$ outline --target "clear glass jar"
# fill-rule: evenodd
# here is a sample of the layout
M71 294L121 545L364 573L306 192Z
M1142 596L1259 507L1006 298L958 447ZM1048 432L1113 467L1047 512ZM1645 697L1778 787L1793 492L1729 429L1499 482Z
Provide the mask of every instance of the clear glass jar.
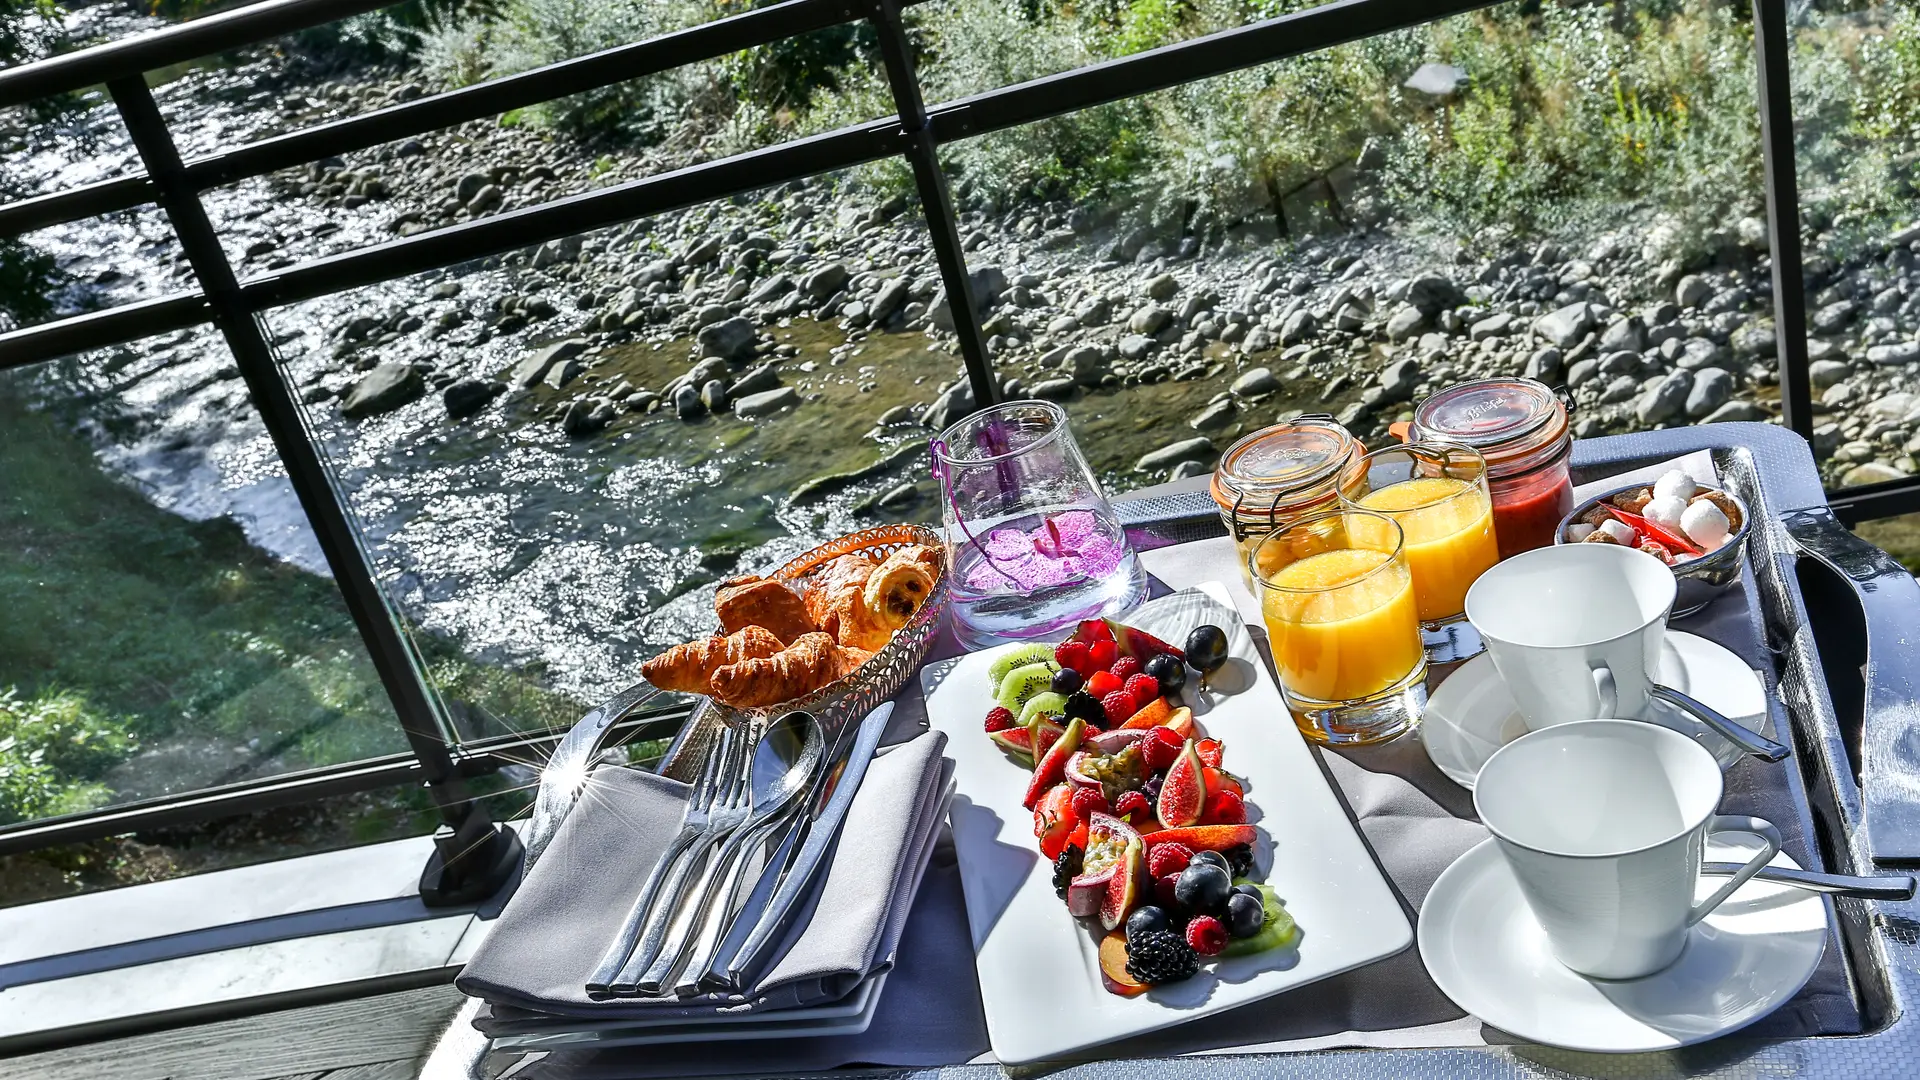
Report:
M1243 572L1248 572L1248 588L1255 589L1246 561L1262 537L1303 518L1339 507L1342 494L1354 497L1366 494L1365 447L1329 415L1310 414L1248 434L1227 449L1213 475L1210 491L1227 529L1239 547Z
M1485 456L1500 558L1552 544L1557 523L1573 508L1573 494L1569 468L1572 438L1567 404L1545 383L1523 378L1490 378L1453 385L1434 394L1417 405L1410 435L1415 440L1444 439L1469 445Z

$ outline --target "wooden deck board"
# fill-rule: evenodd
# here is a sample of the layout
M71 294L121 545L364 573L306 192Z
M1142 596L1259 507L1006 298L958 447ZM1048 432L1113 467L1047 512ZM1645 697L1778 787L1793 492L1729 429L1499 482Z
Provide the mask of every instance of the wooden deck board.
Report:
M0 1059L0 1080L411 1080L463 998L453 987L444 985L156 1032Z

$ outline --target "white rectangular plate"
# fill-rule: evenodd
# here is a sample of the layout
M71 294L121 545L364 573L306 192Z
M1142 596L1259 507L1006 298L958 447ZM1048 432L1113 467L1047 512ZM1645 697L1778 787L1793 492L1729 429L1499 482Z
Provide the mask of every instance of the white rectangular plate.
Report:
M1257 826L1256 875L1275 888L1303 930L1297 947L1209 963L1197 977L1129 999L1104 991L1097 964L1098 933L1070 917L1051 886L1051 866L1040 856L1023 798L1031 775L985 736L982 723L990 706L988 667L1009 645L926 666L922 672L930 724L948 734L958 790L950 811L989 1034L995 1054L1005 1064L1060 1058L1088 1047L1172 1026L1262 999L1399 953L1414 940L1408 920L1286 710L1246 628L1216 583L1149 601L1123 621L1178 645L1197 624L1214 623L1228 633L1231 657L1202 694L1193 675L1182 696L1208 734L1225 742L1225 767L1245 780L1249 820Z

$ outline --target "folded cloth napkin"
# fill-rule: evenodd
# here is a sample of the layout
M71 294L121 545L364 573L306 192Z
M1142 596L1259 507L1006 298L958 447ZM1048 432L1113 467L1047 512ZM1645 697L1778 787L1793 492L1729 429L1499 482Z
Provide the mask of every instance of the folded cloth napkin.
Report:
M587 1018L702 1016L720 1012L771 1011L837 1000L893 959L910 902L942 816L949 766L943 758L944 735L932 731L875 758L848 809L839 842L822 876L813 911L798 921L786 954L745 994L593 1000L583 989L648 874L679 826L687 793L685 785L651 774L616 768L597 770L545 853L521 885L455 983L464 993L491 1002L493 1016L524 1021L526 1013Z

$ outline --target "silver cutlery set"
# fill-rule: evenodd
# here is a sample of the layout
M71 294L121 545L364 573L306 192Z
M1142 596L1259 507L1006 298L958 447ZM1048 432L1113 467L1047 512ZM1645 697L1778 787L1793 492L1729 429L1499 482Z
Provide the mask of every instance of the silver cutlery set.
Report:
M858 724L845 724L829 745L814 715L796 711L766 722L724 727L707 752L690 794L681 828L642 885L632 907L585 988L596 997L679 996L746 990L773 959L841 822L893 709L885 703Z

